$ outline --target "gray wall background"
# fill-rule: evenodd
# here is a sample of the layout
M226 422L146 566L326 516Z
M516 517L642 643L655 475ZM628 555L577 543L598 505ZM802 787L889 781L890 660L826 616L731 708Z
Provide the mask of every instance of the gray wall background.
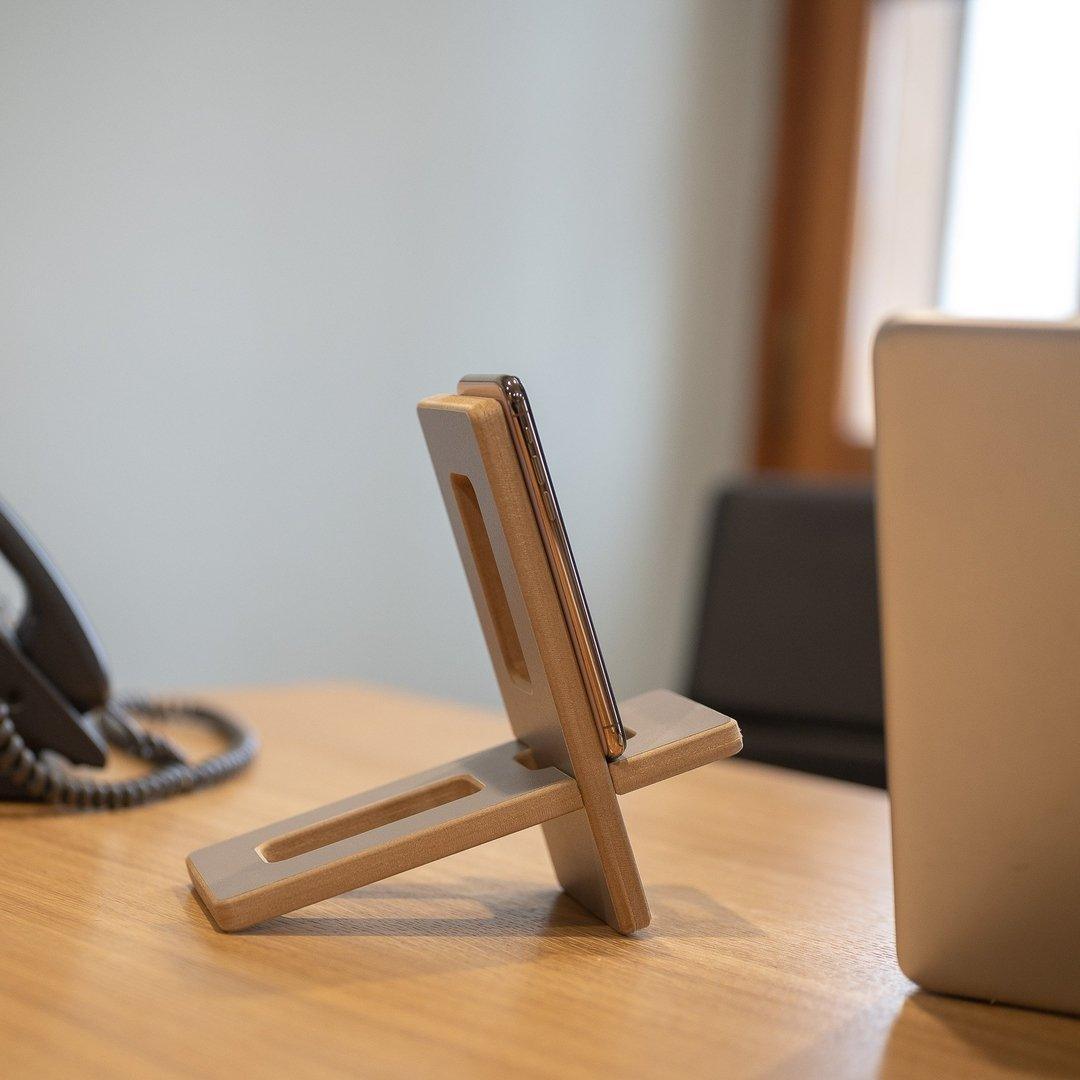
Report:
M155 689L349 676L482 703L498 698L413 409L420 397L449 390L467 370L513 370L529 387L618 693L680 683L694 619L709 494L718 481L743 465L748 445L779 20L766 0L568 2L52 2L0 2L0 492L28 519L76 588L106 644L118 683Z

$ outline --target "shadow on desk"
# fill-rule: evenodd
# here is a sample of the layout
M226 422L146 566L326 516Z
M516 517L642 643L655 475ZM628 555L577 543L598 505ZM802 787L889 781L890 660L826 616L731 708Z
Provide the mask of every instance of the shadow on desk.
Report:
M309 913L283 915L231 936L480 937L536 935L624 940L556 887L508 885L505 880L474 877L456 880L453 884L390 882L372 884L315 906ZM698 889L674 885L650 886L649 897L655 923L634 936L638 939L669 937L751 938L761 936L761 931ZM192 910L200 920L208 918L196 894L191 893Z
M885 1080L906 1080L911 1077L936 1076L987 1078L1026 1076L1080 1077L1080 1019L947 997L915 989L899 1006L886 999L853 1012L844 1023L800 1050L767 1075L773 1080L790 1077L827 1076L836 1079L872 1076Z
M1000 1005L991 1005L918 991L906 999L889 1032L883 1054L880 1075L883 1079L918 1074L927 1063L924 1059L925 1047L934 1046L934 1060L939 1062L943 1046L953 1044L958 1064L964 1062L970 1075L1033 1075L1070 1078L1080 1076L1080 1019ZM1032 1037L1031 1019L1034 1014L1041 1018L1037 1038ZM970 1068L974 1058L980 1064L974 1069Z

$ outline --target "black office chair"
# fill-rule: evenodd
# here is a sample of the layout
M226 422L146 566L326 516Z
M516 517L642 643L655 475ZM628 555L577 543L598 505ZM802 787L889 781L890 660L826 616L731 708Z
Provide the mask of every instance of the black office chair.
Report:
M754 480L731 487L720 495L715 516L700 627L689 696L738 719L745 733L743 757L880 787L885 787L883 712L872 494L869 485L812 485L786 480Z

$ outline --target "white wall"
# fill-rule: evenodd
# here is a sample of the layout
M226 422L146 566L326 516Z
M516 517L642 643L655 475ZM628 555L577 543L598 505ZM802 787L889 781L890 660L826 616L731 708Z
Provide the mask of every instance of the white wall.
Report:
M744 0L567 2L58 2L6 0L0 7L0 487L43 539L92 614L121 685L157 688L351 675L467 700L495 702L496 691L413 409L420 397L449 390L467 370L512 370L529 387L618 693L681 682L694 615L707 500L718 479L741 466L747 446L778 23L773 3Z

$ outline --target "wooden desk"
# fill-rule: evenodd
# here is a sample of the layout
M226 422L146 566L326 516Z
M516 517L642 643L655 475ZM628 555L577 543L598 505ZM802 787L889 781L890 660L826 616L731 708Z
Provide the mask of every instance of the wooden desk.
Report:
M893 964L886 800L874 791L737 761L720 763L622 799L654 914L653 926L633 939L616 936L556 890L538 830L526 832L237 935L215 932L187 884L183 858L192 848L505 739L504 722L474 711L375 688L340 686L235 692L216 697L254 720L264 738L264 754L247 776L211 791L115 815L0 805L0 847L6 859L0 889L0 1051L6 1076L426 1076L851 1076L1080 1074L1080 1021L917 994Z

